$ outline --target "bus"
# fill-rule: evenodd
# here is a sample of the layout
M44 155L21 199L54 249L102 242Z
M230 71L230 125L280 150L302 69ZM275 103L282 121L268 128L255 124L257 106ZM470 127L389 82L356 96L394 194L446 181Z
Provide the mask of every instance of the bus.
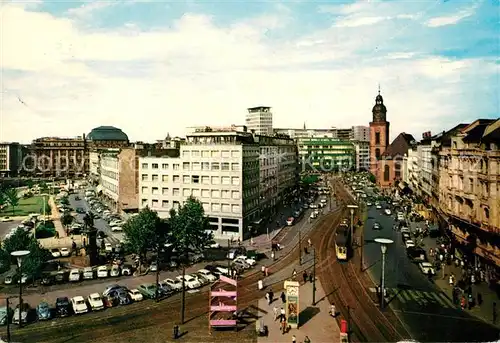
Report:
M347 261L349 257L350 251L350 246L351 240L349 226L343 223L338 226L335 239L335 243L336 255L338 261Z

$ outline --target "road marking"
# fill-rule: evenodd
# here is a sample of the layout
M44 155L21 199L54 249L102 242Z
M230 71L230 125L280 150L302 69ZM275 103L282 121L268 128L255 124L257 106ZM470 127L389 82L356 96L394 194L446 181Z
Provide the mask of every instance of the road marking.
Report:
M395 294L397 294L396 298L402 303L404 304L406 303L406 299L403 295L404 293L403 291L399 291Z

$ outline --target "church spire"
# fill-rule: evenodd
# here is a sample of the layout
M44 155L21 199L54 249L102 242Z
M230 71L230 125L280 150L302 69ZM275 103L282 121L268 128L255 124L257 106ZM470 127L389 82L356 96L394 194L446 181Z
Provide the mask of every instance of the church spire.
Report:
M304 130L306 130L306 122L304 122L303 127Z
M378 85L378 95L380 95L381 91L380 86L380 82Z

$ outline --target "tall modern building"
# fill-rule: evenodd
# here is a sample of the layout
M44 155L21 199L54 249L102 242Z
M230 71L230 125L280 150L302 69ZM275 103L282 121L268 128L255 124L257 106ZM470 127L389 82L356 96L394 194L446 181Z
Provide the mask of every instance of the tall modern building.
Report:
M370 127L368 126L353 126L351 130L351 135L350 140L360 142L369 142L370 140Z
M341 141L335 138L323 137L313 137L311 138L303 138L298 141L299 149L299 157L301 164L302 171L308 171L327 172L343 170L351 170L355 168L356 158L356 150L354 144L349 141Z
M248 129L252 132L257 135L266 135L270 136L273 135L273 116L271 111L271 107L260 106L258 107L248 108L248 112L246 116L246 125Z
M22 172L22 147L19 143L15 142L0 142L0 177L6 177L15 176Z

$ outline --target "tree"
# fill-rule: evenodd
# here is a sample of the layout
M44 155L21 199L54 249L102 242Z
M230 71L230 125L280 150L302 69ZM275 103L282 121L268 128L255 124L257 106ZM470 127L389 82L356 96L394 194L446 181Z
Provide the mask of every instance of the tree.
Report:
M39 183L39 187L41 195L42 194L47 194L49 189L47 184L43 181Z
M185 308L185 281L184 279L186 266L189 261L188 256L189 252L201 252L208 242L212 241L212 234L210 233L210 225L208 219L205 215L202 203L193 197L190 197L185 204L177 210L172 209L170 213L170 217L168 221L171 232L171 237L173 245L179 253L180 261L182 268L182 287L181 310L181 324L184 324Z
M64 213L60 220L61 220L61 224L65 227L71 225L74 219L74 217L70 214L67 212L65 213Z
M34 184L34 182L30 179L26 180L25 183L26 187L30 188L29 189L33 188Z
M370 172L369 177L370 178L368 178L370 182L375 183L376 183L376 177L372 174Z
M2 209L4 205L8 204L7 203L7 200L3 191L0 190L0 209Z
M34 277L39 275L44 263L51 259L51 255L49 251L41 247L36 239L29 233L22 230L18 230L11 236L3 241L3 249L9 256L13 251L20 250L29 250L30 253L23 262L23 272ZM16 262L11 259L12 264Z
M162 227L162 222L157 213L146 207L140 211L138 215L131 218L123 225L123 230L126 235L128 244L133 252L137 254L140 259L140 263L145 259L147 251L152 248L156 248L158 244L160 227Z
M4 195L7 200L7 202L12 208L12 213L14 216L15 212L15 208L19 205L19 199L17 189L13 188L10 188L4 191Z

